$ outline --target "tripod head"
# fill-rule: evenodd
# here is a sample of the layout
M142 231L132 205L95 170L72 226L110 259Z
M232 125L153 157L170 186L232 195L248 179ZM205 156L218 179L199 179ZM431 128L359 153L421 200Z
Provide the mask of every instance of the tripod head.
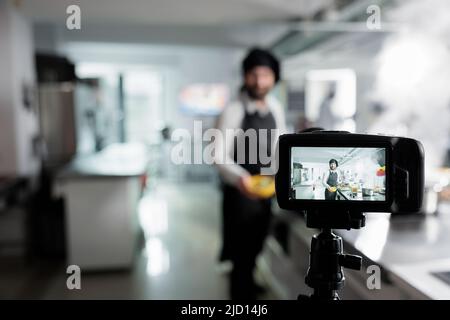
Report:
M305 280L306 284L315 290L310 298L324 300L338 300L339 298L337 291L344 287L345 278L343 268L347 268L357 270L361 268L362 259L360 256L343 254L343 242L341 237L334 234L331 229L358 229L364 227L365 223L365 215L360 212L351 212L347 211L329 212L325 213L315 210L306 212L307 227L321 229L320 233L313 236L311 243L310 260L310 265ZM303 299L308 298L300 294L299 299Z

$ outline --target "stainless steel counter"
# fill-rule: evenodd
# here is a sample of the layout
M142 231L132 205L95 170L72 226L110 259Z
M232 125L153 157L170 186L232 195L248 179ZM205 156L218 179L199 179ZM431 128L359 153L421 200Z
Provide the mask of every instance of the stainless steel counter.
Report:
M358 192L356 196L354 197L351 191L352 190L345 190L339 189L337 190L339 198L339 194L343 199L341 200L355 200L374 201L385 201L385 195L379 193L375 193L371 196L365 196L361 193L363 192Z
M388 213L366 213L366 226L358 230L335 230L334 232L342 237L344 242L344 252L358 254L363 257L363 267L361 271L346 270L347 282L345 287L351 287L354 292L346 297L369 299L450 299L450 286L430 273L438 271L450 271L450 203L444 203L439 206L439 215L426 215L392 216ZM283 277L296 280L285 280L285 291L289 291L290 282L295 283L296 288L290 288L290 292L305 291L299 289L299 279L303 278L306 273L308 262L308 254L311 237L317 230L307 228L305 220L299 215L285 212L281 212L275 216L278 220L288 220L286 224L290 230L288 252L282 254L282 263L291 265L290 269L292 273ZM369 265L378 265L381 271L382 285L381 290L369 290L366 285L366 281L369 275L366 271ZM271 265L275 270L277 262L272 260ZM291 294L286 294L285 298L294 298Z
M343 238L346 246L358 252L365 258L366 264L373 262L379 265L394 284L406 291L414 298L450 299L450 286L440 279L432 275L432 272L441 272L450 271L450 203L444 203L439 206L439 215L415 216L391 216L385 213L371 213L367 214L366 228L358 230L345 231L341 230L335 232Z
M140 163L130 162L123 162L115 160L104 159L100 156L96 155L84 156L75 159L71 162L58 173L57 178L60 179L88 178L93 177L97 178L101 177L106 178L116 177L139 176L145 173L146 167Z
M145 149L141 144L114 144L109 146L102 151L98 153L78 156L60 171L57 175L57 179L91 178L93 177L97 178L120 177L133 177L140 176L146 173L148 162Z
M54 191L56 196L64 196L66 223L68 263L80 266L83 270L101 270L131 268L134 260L136 245L140 228L138 223L137 210L142 192L143 180L146 174L147 164L146 150L142 145L122 144L110 146L101 152L96 154L78 157L57 175Z
M392 217L387 213L370 213L366 214L366 226L359 230L336 230L336 233L340 235L345 241L370 259L387 267L394 264L418 262L433 259L450 258L450 204L440 206L440 212L438 215L422 216L396 216Z

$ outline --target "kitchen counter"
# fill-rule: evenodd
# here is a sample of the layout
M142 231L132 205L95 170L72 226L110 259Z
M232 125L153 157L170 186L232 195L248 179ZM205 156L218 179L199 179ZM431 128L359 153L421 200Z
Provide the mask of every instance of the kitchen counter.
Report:
M81 155L77 157L56 174L58 179L96 178L102 177L106 178L139 176L146 172L147 166L147 161L144 148L139 144L113 144L98 153L93 154Z
M344 252L361 255L363 259L363 266L361 271L345 270L346 278L346 286L341 294L344 299L450 299L450 286L431 273L436 272L443 272L450 271L450 203L442 203L439 207L439 215L421 215L399 216L391 217L390 213L366 213L366 226L358 230L335 230L334 232L342 237L344 242ZM304 285L304 278L308 265L311 236L319 231L306 227L306 221L299 215L291 212L281 211L274 218L279 223L284 221L289 231L287 236L280 239L288 240L281 246L276 234L270 236L265 249L264 258L267 262L265 266L282 297L290 299L295 298L294 294L311 290ZM380 290L368 290L366 283L369 275L366 268L371 265L376 265L380 266L382 283Z
M366 261L371 261L379 265L394 284L406 291L414 298L450 299L450 286L430 273L438 271L450 271L450 203L444 203L439 206L439 214L424 216L415 215L411 216L397 216L390 218L390 214L384 213L373 213L367 214L366 226L362 229L346 231L340 230L336 231L343 239L346 244L366 258Z
M96 154L81 156L77 158L65 167L56 175L55 194L64 198L65 208L68 263L80 266L83 271L93 270L128 269L132 267L139 231L137 210L147 170L147 164L146 151L144 146L132 144L115 144Z
M374 201L385 201L385 195L383 194L378 193L374 192L375 193L371 196L363 196L362 192L358 192L355 198L353 195L350 189L345 189L343 190L338 188L337 192L343 199L340 200L353 200Z

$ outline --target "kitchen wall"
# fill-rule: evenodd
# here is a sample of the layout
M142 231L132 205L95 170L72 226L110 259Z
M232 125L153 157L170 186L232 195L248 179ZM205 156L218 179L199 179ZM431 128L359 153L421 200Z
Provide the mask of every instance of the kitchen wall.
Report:
M39 160L33 151L33 139L38 132L38 125L37 106L35 98L35 78L34 55L33 37L31 25L13 6L9 1L0 0L0 51L2 55L0 62L0 133L0 175L9 176L28 176L33 175L37 172L39 165Z

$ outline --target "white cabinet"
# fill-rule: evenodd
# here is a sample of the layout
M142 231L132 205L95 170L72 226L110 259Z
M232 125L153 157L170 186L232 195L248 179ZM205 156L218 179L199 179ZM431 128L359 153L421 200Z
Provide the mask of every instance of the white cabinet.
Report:
M67 179L59 185L61 194L65 197L66 229L68 263L80 266L82 270L93 269L109 269L128 268L132 266L133 258L136 247L138 229L137 206L139 201L141 185L139 177L88 177L90 178Z
M143 178L146 174L147 162L145 147L131 144L114 144L99 153L77 158L63 170L59 173L56 179L56 193L64 197L65 201L65 214L68 263L80 266L82 270L99 269L115 269L131 267L138 237L139 226L137 210L143 186Z

